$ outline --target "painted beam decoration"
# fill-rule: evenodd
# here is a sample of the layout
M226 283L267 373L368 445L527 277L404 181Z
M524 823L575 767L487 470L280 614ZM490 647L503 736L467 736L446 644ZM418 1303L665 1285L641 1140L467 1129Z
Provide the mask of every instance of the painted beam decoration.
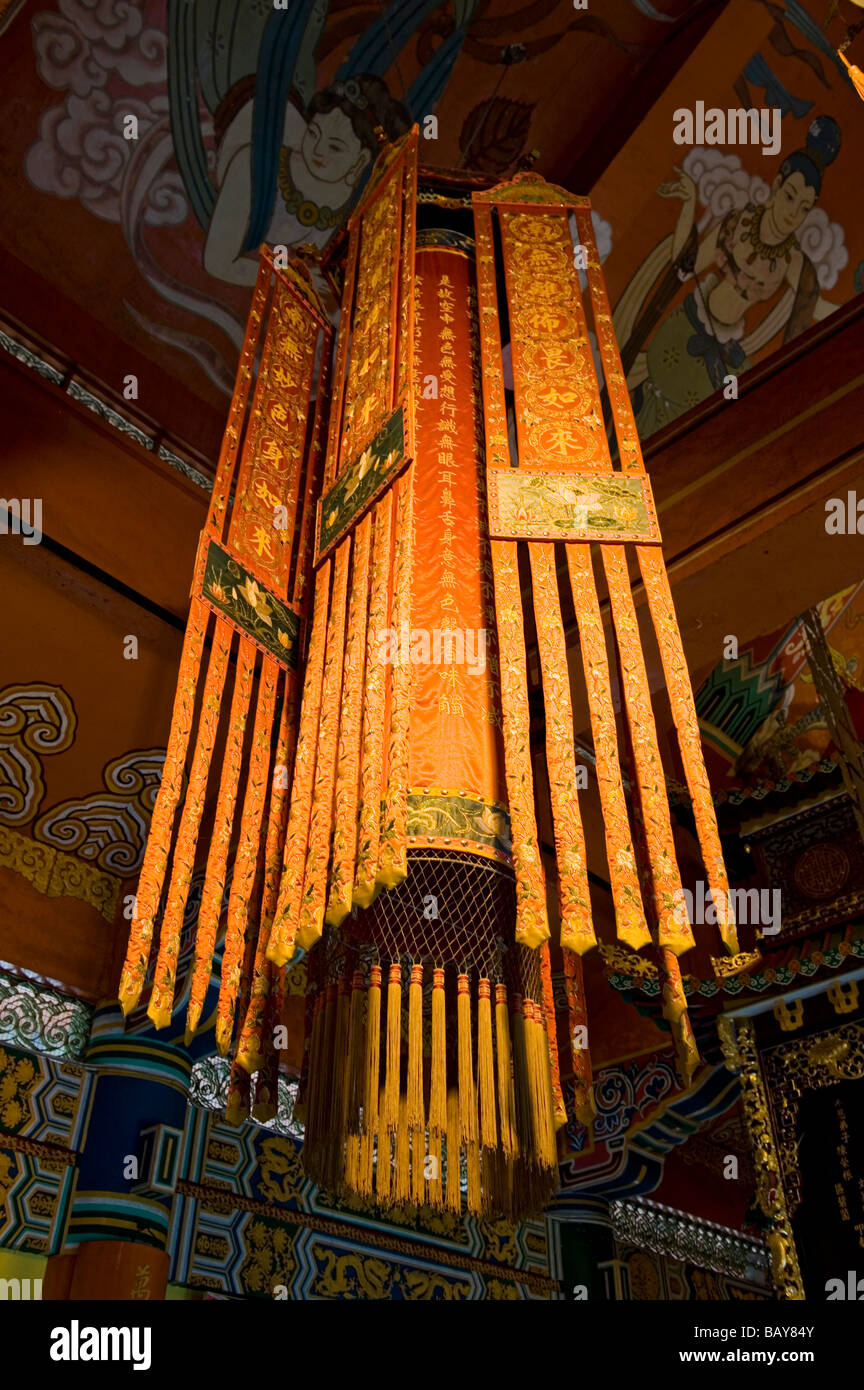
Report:
M400 405L350 467L341 473L319 504L318 521L318 541L316 563L320 563L395 480L411 460L406 450L404 408Z
M535 471L519 469L491 469L487 477L490 533L492 539L626 542L660 544L660 535L648 475L635 476L618 473Z

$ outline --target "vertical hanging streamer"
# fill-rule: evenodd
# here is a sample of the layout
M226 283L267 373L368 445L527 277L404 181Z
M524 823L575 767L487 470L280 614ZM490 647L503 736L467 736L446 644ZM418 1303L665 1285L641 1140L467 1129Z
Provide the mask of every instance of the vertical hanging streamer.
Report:
M654 722L648 681L624 548L604 545L601 550L608 587L620 661L620 671L633 755L633 768L639 794L659 943L678 954L691 948L694 943L692 931L681 910L683 899L672 831L667 789Z
M270 764L277 670L274 662L266 657L262 663L248 772L230 893L217 1013L216 1038L220 1054L226 1055L232 1037L239 970L258 861L260 835ZM249 682L254 668L255 650L244 638L241 642L241 651L248 644ZM255 944L255 935L249 938Z
M575 1116L584 1126L591 1126L596 1112L593 1091L593 1078L588 1039L588 1019L581 958L575 953L564 951L564 972L568 1011L568 1031L574 1082L573 1105Z
M516 881L516 941L522 945L537 946L549 936L545 894L545 881L537 840L530 748L527 682L525 667L525 641L516 547L514 542L495 540L491 542L500 665L500 681L506 781L512 834L512 851Z
M495 1087L495 1062L492 1027L491 986L488 978L482 976L478 985L478 1020L477 1024L478 1072L478 1087L480 1122L480 1140L483 1148L492 1151L497 1150L498 1140Z
M715 813L703 756L692 689L662 551L655 547L637 545L636 549L658 643L687 784L691 796L697 835L716 909L721 936L728 953L737 954L739 947ZM611 315L589 210L576 210L577 224L581 243L588 248L587 275L597 333L623 470L627 472L645 472L644 463Z
M297 943L307 950L321 937L326 900L328 863L330 855L336 761L345 648L345 626L348 576L352 539L347 536L337 549L323 673L320 715L317 734L316 761L303 884L296 936Z
M219 716L221 698L234 631L227 623L217 618L205 683L195 749L175 848L166 904L160 931L160 942L148 1015L156 1027L168 1026L172 1014L177 962L184 911L193 869L197 841Z
M437 967L433 970L433 985L431 1009L431 1067L429 1117L428 1121L430 1136L439 1138L445 1133L447 1122L447 1066L446 1049L445 976L443 968Z
M729 887L710 787L700 741L698 716L663 556L657 548L637 545L636 551L657 637L686 780L690 793L697 833L721 935L728 953L737 954L740 948L729 896Z
M362 743L360 783L360 805L357 835L357 864L353 898L360 907L370 906L378 890L376 880L381 828L381 802L383 782L385 693L385 666L378 658L380 639L389 626L392 496L388 494L376 507L374 516L371 595L368 615L366 677L363 699Z
M381 1125L389 1132L395 1132L398 1123L401 1065L401 1025L402 1021L401 968L399 964L392 963L389 972L387 997L386 1028L385 1081Z
M317 572L313 620L308 652L291 795L288 827L285 840L281 884L266 954L268 959L281 967L293 956L303 881L303 871L307 849L316 761L316 751L322 690L331 571L331 562L328 558Z
M401 652L391 665L391 699L386 788L382 813L381 837L376 881L389 890L407 878L407 829L408 737L410 718L411 664ZM398 635L410 629L413 533L413 470L410 464L407 472L399 479L396 516L393 594L393 626Z
M362 519L355 531L344 674L344 694L341 707L335 794L333 857L328 904L325 919L330 925L339 926L351 910L357 846L359 767L363 692L365 671L369 591L369 566L372 513Z
M505 984L498 983L495 987L495 1024L497 1067L497 1087L501 1145L506 1156L515 1157L518 1153L518 1147L512 1067L512 1058L507 991Z
M185 633L168 743L159 789L153 813L138 885L127 953L122 972L119 996L124 1015L128 1014L138 1002L145 979L152 940L154 919L158 910L171 842L174 819L181 795L184 767L192 726L198 677L210 612L200 598L193 597Z
M549 947L548 943L544 943L540 951L540 967L543 995L543 1019L547 1034L552 1077L553 1110L556 1130L566 1123L567 1117L561 1086L557 1036L557 1029Z
M186 1024L186 1036L190 1041L198 1027L204 1001L209 985L213 954L222 910L227 867L239 781L247 715L255 660L255 647L244 637L239 644L226 744L198 916L193 970Z
M283 688L283 702L273 770L270 780L270 799L268 808L263 887L260 920L249 1003L238 1040L237 1062L251 1073L258 1071L273 1048L264 1046L264 1029L269 997L277 968L266 957L266 950L278 893L282 846L286 825L288 798L288 773L292 763L296 731L295 679L291 673L285 673Z
M365 1044L365 1077L363 1115L363 1130L360 1149L361 1192L371 1194L372 1190L375 1139L378 1131L379 1106L380 1042L381 996L382 972L380 964L370 966L367 996L367 1022Z
M589 548L585 545L567 544L566 551L581 647L595 755L597 778L604 824L608 867L619 939L635 950L650 944L651 938L645 919L623 788L606 645Z
M555 566L555 554L553 545L529 542L529 550L546 722L546 754L557 864L561 946L580 953L597 944L592 922L584 835L579 808L570 685Z

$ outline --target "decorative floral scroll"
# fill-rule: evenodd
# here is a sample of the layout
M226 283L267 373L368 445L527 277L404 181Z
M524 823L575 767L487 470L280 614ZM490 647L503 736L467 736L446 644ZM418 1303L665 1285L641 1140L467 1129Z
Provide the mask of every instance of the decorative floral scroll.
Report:
M209 987L213 956L223 904L224 891L240 775L247 716L255 661L255 647L247 640L241 638L229 718L229 724L197 923L194 961L186 1025L186 1035L190 1040L198 1027L205 997Z
M694 945L692 931L681 910L683 899L680 875L677 865L665 777L659 750L641 641L624 550L616 546L602 546L601 550L610 596L636 777L642 810L659 944L679 953Z
M193 598L185 634L168 744L161 782L152 818L139 881L126 958L121 977L119 996L124 1016L137 1005L145 979L153 933L154 919L158 908L168 860L174 820L182 789L185 760L191 733L197 685L205 634L210 618L209 610L199 598Z
M690 792L696 828L723 942L731 956L740 950L729 894L729 886L699 734L699 726L690 679L662 553L652 548L638 546L637 554L658 642L687 784Z
M148 1015L157 1027L167 1026L171 1018L182 921L194 864L197 841L219 716L221 698L234 631L221 619L217 619L205 683L195 748L174 855L166 905L160 931L160 943Z
M408 776L408 744L410 717L411 665L399 659L390 668L392 674L390 722L387 769L387 782L382 811L381 837L376 878L383 887L392 888L407 877L406 824ZM395 542L393 623L398 634L411 623L412 554L413 546L413 465L398 483Z
M267 950L267 958L277 965L284 965L293 956L307 847L313 790L321 699L331 570L329 558L317 573L313 622L307 658L288 825L286 836L280 889Z
M516 878L516 940L523 945L536 947L549 936L545 896L545 880L537 843L530 747L524 628L515 542L491 541L501 668L501 695L506 781L513 839L513 859Z
M555 566L554 547L532 541L529 546L535 614L542 674L546 731L546 758L550 789L557 865L561 945L580 954L596 944L591 912L584 836L579 807L570 686Z
M326 920L337 927L351 911L357 844L359 765L369 592L370 544L373 517L368 513L356 528L354 540L341 718L340 722L334 808L333 858Z
M273 661L265 659L262 665L245 792L230 892L217 1012L216 1039L220 1053L226 1056L231 1040L240 969L257 865L262 818L266 798L275 708L275 697L278 669ZM248 946L250 953L255 951L255 935L250 935ZM252 961L246 990L251 989Z
M597 778L604 824L607 859L615 913L618 937L635 950L650 943L651 939L645 918L620 769L618 744L604 631L596 590L590 552L587 546L568 545L566 550L578 625L595 752Z
M380 633L387 629L389 622L390 589L392 492L377 505L374 517L371 593L367 634L367 657L364 696L356 877L353 896L358 905L365 907L370 905L377 891L376 878L380 840L384 756L385 668L382 662L372 659Z
M336 553L323 674L320 716L316 745L316 761L302 893L296 935L297 942L306 949L312 946L322 935L327 887L327 874L332 832L332 818L345 644L346 602L351 540L346 536Z

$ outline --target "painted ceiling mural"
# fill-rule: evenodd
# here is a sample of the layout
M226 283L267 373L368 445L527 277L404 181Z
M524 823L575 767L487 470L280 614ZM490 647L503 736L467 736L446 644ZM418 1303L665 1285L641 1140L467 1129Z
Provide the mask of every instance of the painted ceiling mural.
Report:
M706 7L705 0L587 0L332 0L210 0L24 0L0 34L4 57L0 191L7 213L1 232L0 305L39 335L115 389L129 370L139 374L139 407L194 446L215 453L237 360L259 244L324 247L360 195L383 133L393 137L415 120L433 137L422 142L425 163L482 168L502 177L532 157L543 175L564 180L666 43ZM864 264L853 186L861 164L864 113L832 45L843 37L822 32L821 0L732 0L592 191L594 203L628 376L643 437L686 410L857 292ZM674 142L672 112L698 102L776 106L783 112L781 151Z
M734 379L860 292L864 281L864 232L859 187L864 148L864 109L835 50L843 31L826 31L823 0L733 0L591 193L595 208L612 223L614 247L605 269L614 306L614 321L639 429L643 440L716 392L734 397ZM753 144L728 143L729 130L707 119L710 108L775 108L781 113L776 128ZM680 110L694 114L693 144L676 144L675 131L687 135ZM699 102L706 117L700 133Z
M586 146L622 83L631 81L701 0L604 0L601 13L565 0L341 0L263 0L26 0L2 35L5 76L0 108L4 138L0 186L9 215L2 233L9 254L0 302L27 322L20 303L37 319L32 328L95 372L116 359L100 337L125 340L224 415L255 271L254 251L262 241L293 247L326 244L359 195L379 146L379 130L392 137L432 114L440 118L422 152L427 163L450 167L469 164L503 175L535 148L543 173L569 165L575 149ZM573 68L584 75L578 104L573 97ZM23 293L37 278L56 293ZM76 307L88 315L89 339L75 319Z

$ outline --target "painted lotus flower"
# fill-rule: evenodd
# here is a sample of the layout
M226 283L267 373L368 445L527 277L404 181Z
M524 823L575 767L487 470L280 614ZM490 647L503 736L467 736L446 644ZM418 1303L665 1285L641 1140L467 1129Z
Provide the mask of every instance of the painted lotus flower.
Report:
M272 610L258 584L248 577L239 591L253 609L261 621L272 628Z

